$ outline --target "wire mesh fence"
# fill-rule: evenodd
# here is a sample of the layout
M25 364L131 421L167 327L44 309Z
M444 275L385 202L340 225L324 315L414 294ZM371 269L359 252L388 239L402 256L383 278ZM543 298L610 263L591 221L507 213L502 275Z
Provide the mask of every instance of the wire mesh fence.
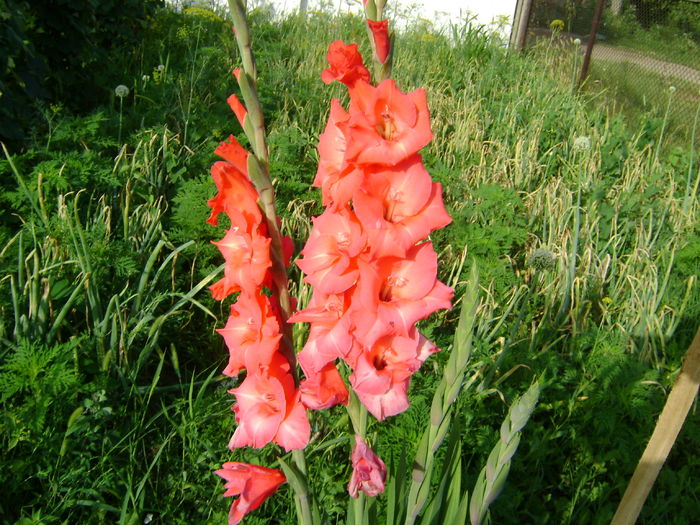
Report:
M602 15L592 51L589 83L595 82L614 91L618 100L630 111L640 116L665 116L667 111L670 126L677 136L691 137L697 124L700 101L700 0L608 0L604 2ZM581 42L581 54L590 38L597 0L533 0L528 30L529 42L542 37L566 39L570 42L578 38ZM698 129L695 134L696 146L700 133Z

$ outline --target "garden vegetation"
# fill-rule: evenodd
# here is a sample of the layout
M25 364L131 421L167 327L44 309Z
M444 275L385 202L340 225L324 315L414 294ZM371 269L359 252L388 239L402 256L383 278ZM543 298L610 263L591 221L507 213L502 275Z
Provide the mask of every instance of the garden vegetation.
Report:
M216 192L209 173L215 147L233 133L244 147L250 146L225 101L239 89L231 72L240 62L227 13L194 6L182 10L136 1L131 22L112 27L121 39L91 40L97 59L55 67L47 53L43 102L37 105L4 60L3 95L18 101L2 109L3 156L0 165L0 514L2 524L103 523L224 523L230 506L214 473L225 460L275 465L281 447L225 449L234 428L229 390L240 383L220 373L229 358L223 339L213 329L224 327L233 300L216 301L207 288L223 277L220 253L210 240L224 238L226 224L210 226L208 201ZM440 349L411 380L409 410L368 426L374 448L395 480L386 493L403 490L400 473L411 475L405 461L415 455L444 366L449 361L461 305L475 304L464 390L454 403L452 432L437 452L433 486L419 523L443 523L441 475L446 471L471 494L516 400L535 382L540 386L539 402L521 436L503 492L488 510L491 523L608 523L652 430L698 323L700 243L697 158L692 139L667 147L663 114L654 126L634 127L607 111L606 93L573 93L574 51L545 40L522 57L505 50L496 34L463 20L444 29L394 10L390 16L409 20L395 37L394 76L402 92L425 88L434 138L422 151L424 166L441 188L452 224L429 235L439 261L439 279L455 290L453 311L441 310L417 325ZM311 217L323 213L320 192L311 187L319 160L316 147L334 97L347 106L345 87L321 82L328 45L337 39L359 43L363 56L371 56L363 17L324 10L281 18L264 8L249 12L258 72L258 92L267 124L270 164L282 232L294 241L296 258L311 232ZM324 521L343 523L348 515L347 484L351 474L348 414L339 407L312 414L306 457L309 481ZM699 421L692 411L641 515L643 523L692 523L700 507ZM24 2L0 2L0 12L24 35L18 56L40 57L47 26ZM246 519L248 523L295 523L293 491L285 486ZM382 524L397 512L387 495L378 495L371 511ZM311 294L298 267L290 266L291 294L306 299ZM299 351L306 336L301 324L292 336ZM92 10L95 35L108 19Z

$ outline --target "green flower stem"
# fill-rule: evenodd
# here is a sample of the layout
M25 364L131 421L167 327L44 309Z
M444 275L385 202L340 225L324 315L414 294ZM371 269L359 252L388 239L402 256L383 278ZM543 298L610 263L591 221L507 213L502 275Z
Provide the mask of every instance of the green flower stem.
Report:
M123 97L119 97L120 104L119 113L119 120L118 139L118 143L120 150L121 148L121 139L122 131L123 109Z
M280 457L278 459L281 468L288 482L294 491L295 495L295 506L297 513L298 522L302 525L316 525L319 521L314 519L314 513L312 509L311 499L309 495L306 472L306 464L303 450L295 450L291 452L292 464L288 463L284 458Z
M563 323L570 310L573 298L574 290L574 283L576 274L578 249L580 233L581 219L581 187L580 183L577 192L577 201L574 210L574 226L571 253L571 258L569 262L567 285L560 308L555 320L555 325L559 326Z
M691 204L694 202L694 198L698 187L698 181L700 181L700 177L696 177L696 182L693 184L694 163L696 150L696 134L700 120L700 103L698 103L693 122L690 141L690 155L686 188L684 195L685 197L683 209L686 214L690 209Z
M661 151L662 145L665 135L665 133L669 119L673 98L676 88L672 86L669 90L668 95L668 99L665 112L663 121L658 140L657 146L655 151L654 160L655 164L658 164L659 158Z
M354 521L355 525L366 525L364 522L365 500L366 498L364 492L360 491L360 492L357 498L353 500L354 516Z
M347 406L347 411L351 421L354 432L364 439L366 434L368 415L367 409L360 401L354 391L351 391L348 405Z
M454 405L463 385L471 350L474 321L478 304L478 272L473 265L468 287L464 294L460 317L449 359L443 371L443 376L435 392L431 406L430 423L424 432L417 450L413 465L412 480L408 495L405 525L413 525L425 504L429 494L435 453L444 439L451 424Z
M308 490L305 485L302 490L298 491L296 494L300 509L300 522L303 524L307 524L311 525L313 522L313 518ZM292 457L301 474L306 478L307 474L306 463L303 450L294 450L292 453Z
M539 274L535 269L528 287L528 290L522 302L516 319L510 331L501 351L494 364L490 368L485 377L477 388L477 392L482 392L488 389L495 375L516 338L525 315L528 310L528 306L537 286Z
M472 493L469 509L471 525L481 525L490 505L498 496L503 488L510 469L512 457L515 453L520 442L521 431L528 421L537 403L540 391L539 385L536 381L530 387L527 392L514 402L500 429L500 438L492 450L484 467L480 473Z

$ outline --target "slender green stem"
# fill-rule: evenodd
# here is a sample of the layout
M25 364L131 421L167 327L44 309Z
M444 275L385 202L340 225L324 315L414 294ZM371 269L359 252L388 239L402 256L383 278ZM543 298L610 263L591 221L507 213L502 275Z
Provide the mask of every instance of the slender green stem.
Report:
M577 261L577 255L579 242L581 219L581 188L580 185L577 191L577 201L574 210L574 225L572 245L570 257L567 285L562 303L554 324L558 325L563 322L565 317L569 312L572 303L574 290L574 282L576 273Z
M308 491L305 483L303 489L299 488L296 491L296 495L299 514L298 519L300 524L305 525L313 525L313 516ZM307 473L306 463L303 450L294 450L292 453L292 458L300 474L302 474L306 479Z
M349 416L355 433L364 439L366 434L368 415L367 409L360 401L354 391L351 390L349 402L347 406L347 411Z
M228 0L234 23L236 38L244 69L239 75L239 84L252 126L252 132L248 137L254 153L254 161L249 163L250 178L258 191L262 210L265 216L268 230L271 240L272 275L276 297L279 302L282 324L281 328L283 335L280 345L280 350L290 363L292 373L297 381L296 362L291 327L286 321L292 311L292 306L283 254L283 238L278 225L275 207L275 197L269 170L269 159L262 108L257 93L256 83L257 73L254 56L252 50L250 32L247 22L245 6L242 0Z
M576 80L579 54L580 45L575 43L574 60L572 71L572 93L576 91L577 84Z
M123 97L119 97L120 104L119 117L118 141L118 144L121 149L122 122L123 110Z
M691 133L690 144L690 155L686 188L685 192L684 211L688 212L688 208L694 199L694 194L697 189L697 182L694 187L692 183L696 148L696 135L698 124L700 121L700 103L699 103L696 110Z
M493 378L503 361L518 333L526 312L529 311L529 304L536 287L538 277L538 273L535 271L529 284L527 293L519 309L518 315L512 327L500 353L494 364L487 373L484 379L477 388L477 392L482 392L488 388L492 382Z
M187 139L193 96L194 96L195 68L197 61L197 57L200 40L201 25L198 25L197 37L195 47L194 53L192 57L192 64L190 73L188 102L185 117L185 122L183 134L182 145L186 147Z
M668 100L660 133L654 158L654 164L658 163L659 158L664 137L669 118L670 110L673 98L674 93L676 89L673 85L669 89L669 93Z
M365 525L364 520L365 500L366 498L364 492L360 491L360 492L357 498L353 500L354 516L354 521L355 525Z

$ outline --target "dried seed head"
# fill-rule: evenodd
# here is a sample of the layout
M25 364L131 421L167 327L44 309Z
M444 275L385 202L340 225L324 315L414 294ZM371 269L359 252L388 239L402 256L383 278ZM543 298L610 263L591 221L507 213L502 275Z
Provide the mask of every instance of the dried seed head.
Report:
M127 86L123 85L118 85L115 89L115 95L120 98L123 98L129 95L129 90Z

